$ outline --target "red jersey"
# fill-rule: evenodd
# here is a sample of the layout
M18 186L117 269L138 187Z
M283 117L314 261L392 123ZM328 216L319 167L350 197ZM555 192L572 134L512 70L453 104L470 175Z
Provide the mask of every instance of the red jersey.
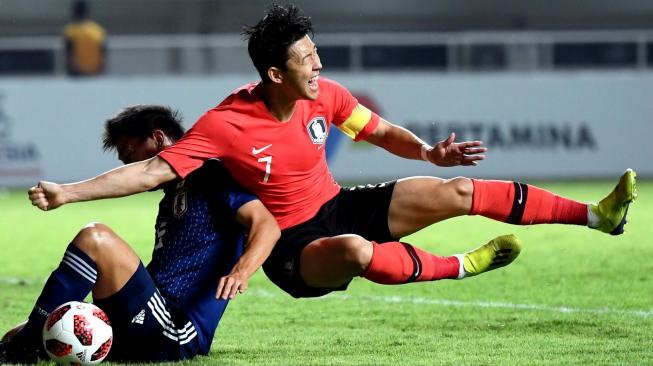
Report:
M219 157L238 182L257 195L275 217L282 229L302 223L313 217L321 206L336 195L340 188L328 169L324 147L332 123L339 127L345 134L358 141L370 135L378 124L379 117L364 107L342 86L331 80L320 78L318 99L314 100L298 100L293 114L288 121L280 122L270 113L259 94L259 84L253 83L236 90L219 105L205 113L177 143L158 154L169 163L179 176L184 177L202 165L205 159Z

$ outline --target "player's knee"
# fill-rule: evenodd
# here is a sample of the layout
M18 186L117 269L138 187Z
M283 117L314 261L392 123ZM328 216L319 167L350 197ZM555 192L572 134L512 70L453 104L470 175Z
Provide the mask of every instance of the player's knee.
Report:
M471 179L463 177L454 177L456 178L449 179L446 184L452 189L453 193L462 198L471 198L473 195L473 184Z
M351 267L360 269L361 273L368 267L371 260L373 248L372 247L372 243L357 235L351 235L346 238L343 243L343 254L345 262L349 264Z
M96 258L102 255L102 253L109 251L116 238L115 233L107 226L98 222L93 222L88 224L80 230L76 237L73 240L72 244L80 249L92 258Z

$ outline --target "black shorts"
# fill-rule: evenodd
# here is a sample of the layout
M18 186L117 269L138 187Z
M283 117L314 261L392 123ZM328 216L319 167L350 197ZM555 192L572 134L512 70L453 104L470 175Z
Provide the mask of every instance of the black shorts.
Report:
M199 343L194 326L185 315L170 302L160 295L152 278L141 262L138 268L122 289L115 294L105 299L94 299L94 304L104 310L111 322L113 330L113 343L107 359L111 361L132 362L151 362L174 361L191 358L199 352Z
M342 188L336 196L324 204L314 217L303 223L283 230L280 237L271 254L263 266L265 273L272 282L295 298L322 296L336 290L346 290L348 283L338 288L317 288L308 286L300 276L299 269L301 251L309 244L317 239L345 234L356 234L370 241L384 242L397 240L390 235L388 224L388 211L396 181L374 185L360 186L348 188Z

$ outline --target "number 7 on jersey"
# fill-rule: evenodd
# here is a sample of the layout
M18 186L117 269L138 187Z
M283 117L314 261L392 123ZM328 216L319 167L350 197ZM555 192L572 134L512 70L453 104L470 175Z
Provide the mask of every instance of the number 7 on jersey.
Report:
M265 175L263 179L263 183L267 183L270 175L271 170L272 156L266 156L261 158L260 159L259 157L257 161L266 163L265 171ZM256 156L272 146L272 144L270 144L266 146L258 149L256 147L252 147L252 155Z
M270 175L271 169L272 160L272 156L266 156L261 158L260 158L256 161L266 163L265 170L265 175L263 179L263 183L267 183Z

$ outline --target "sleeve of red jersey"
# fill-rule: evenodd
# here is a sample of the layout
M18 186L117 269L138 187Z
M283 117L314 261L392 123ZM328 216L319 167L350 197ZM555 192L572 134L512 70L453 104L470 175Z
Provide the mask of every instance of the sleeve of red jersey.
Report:
M185 178L189 174L201 166L207 159L220 157L233 140L234 134L229 131L225 128L226 124L217 122L208 112L199 119L193 127L179 140L173 145L160 152L158 156L162 158L171 165L173 169L181 178Z
M343 86L333 81L329 80L330 88L333 96L332 103L333 101L334 114L333 123L344 133L355 141L363 140L373 132L379 123L379 116L364 106L358 103L358 100Z

